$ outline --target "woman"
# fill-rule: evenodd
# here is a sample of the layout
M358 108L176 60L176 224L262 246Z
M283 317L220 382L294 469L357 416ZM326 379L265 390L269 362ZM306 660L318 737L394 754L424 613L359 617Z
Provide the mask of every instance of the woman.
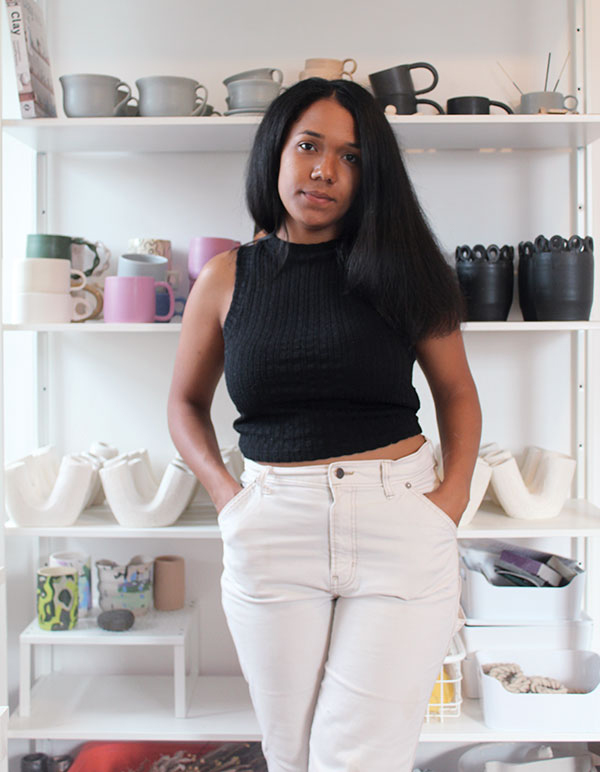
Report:
M352 82L308 79L288 89L271 104L258 130L248 167L247 202L258 228L269 234L254 243L212 258L199 276L186 308L169 401L169 424L174 443L216 503L224 546L223 605L263 736L263 749L271 772L411 771L424 713L452 635L459 626L459 581L456 527L468 501L470 481L479 446L481 416L460 333L461 304L455 281L418 206L390 125L367 91ZM224 368L228 390L241 416L235 421L245 462L242 489L224 468L210 416L211 401ZM416 357L435 397L445 476L440 485L430 444L421 433L416 414L420 403L411 382Z

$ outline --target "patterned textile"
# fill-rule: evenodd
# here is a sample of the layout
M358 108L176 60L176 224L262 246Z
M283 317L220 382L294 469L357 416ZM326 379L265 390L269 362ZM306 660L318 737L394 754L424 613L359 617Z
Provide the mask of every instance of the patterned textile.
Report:
M261 750L260 743L241 742L239 743L225 743L220 747L206 754L200 756L190 751L179 751L173 755L165 755L155 762L147 772L267 772L267 765Z

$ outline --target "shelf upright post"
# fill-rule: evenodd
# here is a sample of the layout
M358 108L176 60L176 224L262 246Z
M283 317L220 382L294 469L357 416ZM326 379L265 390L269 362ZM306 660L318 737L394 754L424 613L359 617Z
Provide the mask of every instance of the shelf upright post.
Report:
M3 329L4 323L3 300L3 257L2 242L3 202L2 191L3 187L0 183L0 331L0 387L0 428L2 440L0 442L0 489L2 497L0 509L2 513L2 523L0 523L0 706L8 706L8 660L7 637L7 605L5 573L5 545L4 522L6 517L4 498L4 469L5 465L4 426L4 334ZM2 751L6 751L6 716L2 714L0 726L0 770L6 769L8 755L4 752L4 761ZM0 129L0 180L3 180L3 137ZM0 116L2 112L2 81L0 77ZM0 33L2 32L5 23L5 16L3 12L0 24ZM0 34L0 41L4 37ZM0 49L0 58L2 53Z

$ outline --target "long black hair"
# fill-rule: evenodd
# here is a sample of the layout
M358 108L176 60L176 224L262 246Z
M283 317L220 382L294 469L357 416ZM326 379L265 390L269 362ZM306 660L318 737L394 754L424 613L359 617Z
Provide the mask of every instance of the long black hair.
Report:
M463 303L454 272L446 261L418 202L406 170L398 144L384 113L367 90L351 81L309 78L294 85L277 97L268 108L258 129L248 162L246 194L248 208L258 228L271 235L285 224L286 212L278 193L278 182L281 154L292 125L308 107L318 100L333 98L353 116L360 152L360 179L357 193L341 224L340 246L348 287L368 298L387 321L413 343L427 336L442 336L458 328L463 316Z

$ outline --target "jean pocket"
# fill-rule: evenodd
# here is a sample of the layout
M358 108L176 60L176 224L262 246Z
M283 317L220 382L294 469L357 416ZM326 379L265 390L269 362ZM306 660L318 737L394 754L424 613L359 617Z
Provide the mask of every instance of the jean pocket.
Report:
M411 488L408 492L415 497L433 513L452 529L453 533L456 533L458 527L455 521L442 508L437 505L423 493Z
M257 481L253 480L245 487L233 496L224 506L217 515L217 521L219 524L223 521L224 517L227 517L238 508L240 503L246 498L256 485Z

